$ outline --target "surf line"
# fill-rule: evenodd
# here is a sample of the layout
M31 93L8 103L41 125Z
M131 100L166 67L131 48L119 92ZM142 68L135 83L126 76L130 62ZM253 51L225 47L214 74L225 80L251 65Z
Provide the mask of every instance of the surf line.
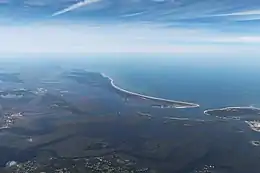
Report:
M148 99L156 101L162 101L174 104L172 106L172 108L175 108L182 109L187 108L193 108L200 107L200 105L199 104L186 102L180 101L172 100L161 98L149 96L137 93L136 93L129 91L126 90L119 87L114 84L114 80L110 77L103 73L100 74L105 78L108 78L112 87L117 90L131 95L140 97L144 99Z

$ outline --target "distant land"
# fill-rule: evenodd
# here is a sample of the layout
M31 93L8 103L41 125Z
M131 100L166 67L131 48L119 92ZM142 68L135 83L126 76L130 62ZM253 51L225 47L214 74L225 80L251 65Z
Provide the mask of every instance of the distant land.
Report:
M220 117L237 117L245 115L260 115L260 108L256 108L256 107L251 106L249 107L228 107L216 109L209 109L204 111L204 114L209 115Z

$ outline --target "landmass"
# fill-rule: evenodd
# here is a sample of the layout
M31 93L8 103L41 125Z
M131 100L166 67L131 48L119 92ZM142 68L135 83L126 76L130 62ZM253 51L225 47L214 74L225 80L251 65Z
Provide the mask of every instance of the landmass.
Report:
M260 132L260 121L258 120L260 115L260 108L256 108L256 107L251 106L249 107L228 107L216 109L209 109L204 111L204 114L217 117L218 118L224 119L228 119L243 120L248 126L249 124L250 129L256 132ZM255 120L252 120L253 119Z
M173 109L156 109L152 106L165 108L173 103L123 91L112 86L110 80L99 73L63 69L59 71L46 70L38 72L44 77L39 77L39 81L28 81L26 77L22 78L24 82L22 85L8 82L7 86L3 81L0 96L0 128L1 141L0 146L0 173L18 173L22 172L35 173L44 172L48 173L59 172L83 173L87 172L94 173L109 173L113 172L138 173L170 173L174 172L185 173L209 172L220 173L242 173L246 172L257 173L259 165L258 160L259 154L258 147L254 147L247 142L249 138L246 133L235 135L235 132L243 130L248 127L231 125L224 122L203 120L203 116L197 117L198 109L185 110ZM247 154L236 151L240 149L246 149ZM178 103L174 107L182 107L184 103ZM234 140L237 144L234 149ZM234 160L237 162L228 162Z
M260 115L260 108L251 107L251 106L249 107L228 107L216 109L209 109L204 111L204 114L209 115L215 116L218 117L239 117L247 115Z
M21 83L23 83L23 79L22 81L19 77L19 73L6 73L0 72L0 81L5 82Z
M129 158L119 154L109 154L104 156L96 157L92 157L70 158L54 158L56 157L51 158L49 162L43 165L34 160L23 163L18 163L14 161L7 162L7 168L13 172L17 173L34 172L43 172L52 173L56 172L63 173L81 173L85 172L96 173L96 172L109 173L113 172L118 173L122 172L127 173L156 173L156 172L147 167L141 167L133 160L129 160Z

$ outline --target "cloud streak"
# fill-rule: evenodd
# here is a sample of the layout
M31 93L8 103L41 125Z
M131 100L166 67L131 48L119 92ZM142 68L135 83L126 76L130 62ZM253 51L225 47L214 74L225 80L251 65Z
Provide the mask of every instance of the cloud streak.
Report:
M62 10L56 12L51 15L53 17L69 12L74 10L88 5L94 3L101 1L102 0L83 0L85 1L81 1L66 8Z
M244 36L230 37L226 36L228 37L220 37L212 39L212 42L220 43L224 44L225 43L243 43L256 44L260 44L260 36Z
M247 11L235 12L233 13L221 14L213 15L216 16L241 16L256 15L260 15L260 10L251 10Z
M258 9L254 10L240 11L227 13L217 14L212 14L201 16L203 18L209 18L220 17L220 19L226 19L230 21L247 21L260 20L260 9Z

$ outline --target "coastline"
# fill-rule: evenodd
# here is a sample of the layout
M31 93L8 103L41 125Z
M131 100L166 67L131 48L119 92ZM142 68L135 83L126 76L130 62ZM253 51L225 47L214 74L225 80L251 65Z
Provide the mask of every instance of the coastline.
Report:
M251 106L245 107L247 106L243 107L244 106L240 107L227 107L216 109L206 109L204 112L205 115L211 115L207 112L214 111L223 111L231 109L246 109L259 110L260 112L260 108L258 108Z
M177 105L172 107L180 109L189 108L193 108L200 107L200 105L199 104L186 102L173 100L161 98L157 97L149 96L133 92L129 91L126 90L119 87L114 84L114 80L110 77L103 73L100 74L105 78L108 78L110 81L110 85L111 83L112 87L119 91L132 95L140 97L144 99L148 99L158 101L163 101L168 102L174 104L175 104ZM176 106L179 104L181 106Z
M247 123L251 129L256 132L260 132L260 122L256 120L252 121L245 121L246 125Z

